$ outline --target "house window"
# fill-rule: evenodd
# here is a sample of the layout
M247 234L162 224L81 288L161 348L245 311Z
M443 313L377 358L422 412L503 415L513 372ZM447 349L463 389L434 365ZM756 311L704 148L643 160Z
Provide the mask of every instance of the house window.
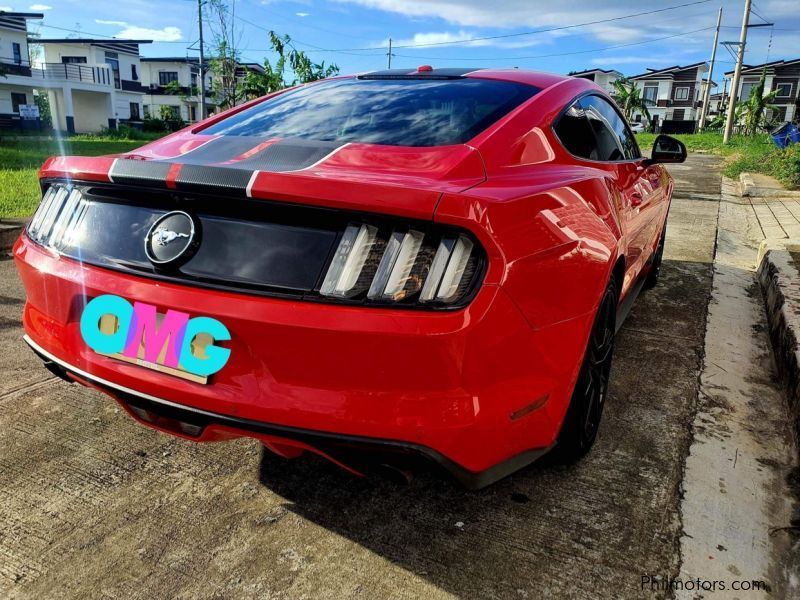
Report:
M150 105L144 105L143 110L145 118L149 118L150 116Z
M177 72L171 71L159 71L159 83L162 87L174 81L177 82L178 78Z
M684 120L685 113L684 109L676 109L673 113L673 120L681 121Z
M194 106L189 106L189 120L191 121L195 121L197 120L196 115L196 107Z
M135 64L131 64L131 77L133 81L137 81L138 80L138 76L137 69Z
M118 54L115 52L105 52L105 62L110 65L113 74L114 84L116 89L121 89L120 64L119 65Z
M11 94L12 108L12 112L19 113L19 106L27 104L27 99L26 94L13 92Z
M678 101L684 101L689 99L689 87L677 87L675 90L674 99Z
M62 56L61 59L62 64L87 64L87 58L83 56Z
M792 97L792 91L793 87L791 83L778 83L775 88L777 92L776 97L787 98Z
M197 86L197 82L198 78L197 73L192 72L194 73L191 73L191 79L190 84L192 88L196 88Z
M654 106L657 102L658 90L658 86L645 86L643 90L643 99Z
M749 80L743 80L741 88L740 100L745 101L749 99L751 90L757 85L758 81L757 79L753 79Z
M22 63L21 49L21 45L17 42L12 43L13 55L13 62L18 65Z
M129 103L130 107L130 120L136 121L140 120L140 115L139 104L135 102Z

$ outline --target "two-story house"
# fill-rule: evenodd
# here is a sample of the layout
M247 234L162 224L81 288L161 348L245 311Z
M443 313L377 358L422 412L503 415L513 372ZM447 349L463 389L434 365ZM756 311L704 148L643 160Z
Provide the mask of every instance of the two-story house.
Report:
M27 40L27 20L32 19L43 19L42 13L0 12L0 122L6 128L22 128L23 124L20 114L20 106L34 104L34 82Z
M144 114L157 118L161 117L161 106L169 106L184 121L191 123L201 119L200 112L200 101L199 62L198 58L166 57L164 58L142 58L142 83L146 89L144 100ZM215 106L211 93L212 87L212 75L206 68L204 87L206 98L206 109L208 114L212 113Z
M115 128L120 123L140 123L143 117L143 101L145 90L141 82L141 63L138 46L152 41L144 40L65 38L36 40L44 49L44 63L38 66L44 86L48 90L54 128L74 133L99 131L103 127Z
M776 96L772 104L776 105L776 109L768 111L768 117L780 122L796 120L800 115L800 58L788 60L780 60L753 66L746 66L742 69L738 90L738 101L745 101L749 98L750 92L760 79L762 73L766 68L765 87L766 92L777 90ZM732 71L725 76L732 76Z
M642 90L642 97L650 103L648 110L654 122L658 124L667 121L677 121L682 123L674 124L676 132L689 132L695 130L690 123L697 121L702 99L703 81L709 66L704 61L686 66L675 66L662 69L649 69L644 73L629 78ZM633 115L638 121L641 117L641 113ZM716 85L712 82L712 88Z
M608 93L613 95L616 91L614 86L614 82L625 77L622 73L616 70L592 69L568 74L573 77L582 78L592 81Z

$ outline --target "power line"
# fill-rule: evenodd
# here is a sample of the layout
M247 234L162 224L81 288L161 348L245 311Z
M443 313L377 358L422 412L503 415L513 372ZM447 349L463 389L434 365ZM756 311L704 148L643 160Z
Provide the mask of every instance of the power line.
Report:
M716 28L713 26L672 35L635 42L577 51L526 56L514 56L483 58L450 58L427 56L395 54L397 56L407 58L418 58L469 61L491 61L498 60L509 61L556 57L600 52L608 50L634 46L647 44L710 30Z
M61 27L47 24L43 21L39 24L46 28L75 33L108 39L122 39L114 36L70 28ZM180 41L156 41L156 43L168 43L189 45L196 42Z
M398 49L467 44L472 42L511 38L576 28L624 20L640 16L650 15L695 5L704 4L712 0L695 0L695 1L669 7L647 11L574 24L539 29L530 31L489 36L468 38L459 40L438 42L398 45L394 45L393 49ZM379 47L351 48L342 48L324 49L331 52L344 51L358 51L385 50L385 46Z
M344 50L328 49L304 42L293 37L291 37L292 43L296 43L313 49L317 51L352 55L355 56L371 56L366 54L360 54ZM236 14L235 19L241 21L265 32L270 33L271 30L237 15ZM247 48L239 50L248 51L261 51L268 52L273 50L271 49L245 49ZM376 48L373 50L386 50L383 48Z

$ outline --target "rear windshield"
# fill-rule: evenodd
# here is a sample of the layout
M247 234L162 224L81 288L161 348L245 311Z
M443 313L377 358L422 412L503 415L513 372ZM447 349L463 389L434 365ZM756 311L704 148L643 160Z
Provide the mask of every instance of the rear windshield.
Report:
M291 137L323 141L357 142L403 146L434 146L464 143L539 91L536 87L516 83L473 78L438 80L406 79L351 79L333 80L300 88L263 102L228 118L204 130L206 134L287 138Z

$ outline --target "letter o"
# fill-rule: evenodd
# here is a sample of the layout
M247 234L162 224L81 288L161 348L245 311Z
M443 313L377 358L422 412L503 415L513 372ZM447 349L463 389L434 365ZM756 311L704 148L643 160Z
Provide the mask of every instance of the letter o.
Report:
M124 349L133 312L133 306L125 299L114 295L101 295L91 300L85 307L80 320L80 331L83 339L89 347L99 353L112 354L120 352ZM112 334L106 334L100 331L99 324L101 317L109 313L118 319L119 326L117 331Z

